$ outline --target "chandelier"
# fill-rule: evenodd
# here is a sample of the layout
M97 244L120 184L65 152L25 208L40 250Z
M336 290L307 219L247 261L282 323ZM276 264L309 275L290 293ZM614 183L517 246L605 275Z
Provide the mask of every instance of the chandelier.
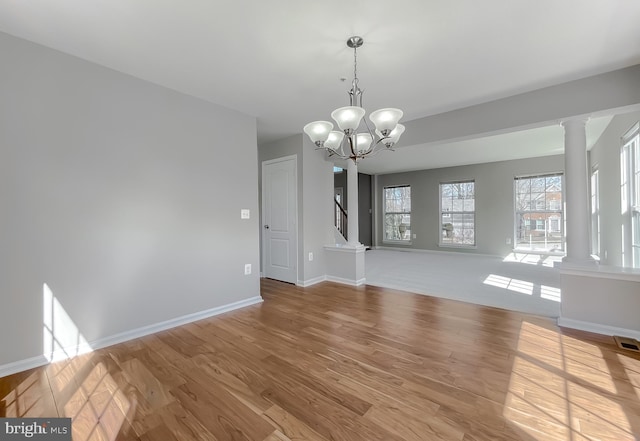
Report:
M340 130L333 130L333 123L326 121L314 121L304 126L303 130L319 149L325 149L330 156L337 156L343 159L351 159L355 162L365 157L384 150L391 150L398 141L405 128L402 124L397 123L403 115L402 110L394 108L385 108L374 111L368 117L375 127L375 132L372 132L364 116L366 112L362 105L362 97L363 91L358 87L359 80L357 76L357 49L363 45L363 39L357 35L347 39L347 46L353 49L354 55L354 76L349 94L350 105L336 109L330 114ZM362 121L367 131L358 131Z

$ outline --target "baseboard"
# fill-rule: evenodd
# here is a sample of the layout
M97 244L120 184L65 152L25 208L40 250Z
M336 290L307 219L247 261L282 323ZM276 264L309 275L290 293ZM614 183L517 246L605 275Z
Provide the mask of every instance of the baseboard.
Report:
M13 374L24 371L47 364L50 361L43 355L38 355L40 356L32 357L27 359L21 360L3 365L0 365L0 378Z
M556 320L559 326L564 327L611 336L615 335L633 338L640 341L640 331L600 324L571 319L564 317L560 317Z
M251 298L186 315L165 321L142 327L95 340L81 345L66 348L51 355L53 360L57 360L62 359L56 355L63 354L80 354L103 348L183 325L218 315L255 304L261 303L263 300L261 296L256 296ZM44 355L38 356L2 365L0 365L0 378L6 376L48 364L51 360Z
M323 282L327 280L327 276L320 276L307 280L303 281L299 280L297 281L296 285L302 287L307 287Z
M363 278L358 280L348 279L332 276L327 275L325 280L329 281L348 285L353 286L360 286L365 284L366 282L366 278Z

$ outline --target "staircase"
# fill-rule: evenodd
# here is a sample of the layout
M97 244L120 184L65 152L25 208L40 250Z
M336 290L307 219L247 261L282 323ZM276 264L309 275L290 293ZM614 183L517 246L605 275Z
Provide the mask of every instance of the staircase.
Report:
M343 238L347 241L347 213L338 201L337 199L334 199L334 215L335 213L334 220L335 226L338 231Z

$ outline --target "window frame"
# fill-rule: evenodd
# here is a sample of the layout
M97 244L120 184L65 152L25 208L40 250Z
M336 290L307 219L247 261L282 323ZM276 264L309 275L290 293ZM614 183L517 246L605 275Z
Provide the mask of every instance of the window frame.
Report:
M513 203L514 223L513 250L518 251L547 254L558 253L564 254L566 249L565 218L564 204L565 194L565 178L563 172L551 172L531 175L519 175L514 177L513 184ZM546 183L544 193L532 191L530 181L529 185L529 199L519 211L518 204L518 194L524 194L519 191L518 182L520 181L546 178L550 177L560 177L560 195L559 208L557 199L547 200L547 196ZM555 250L547 246L543 248L524 247L519 239L519 218L527 214L536 216L524 219L522 225L529 225L528 231L533 231L537 232L544 231L546 237L547 233L558 233L560 240L560 250ZM544 209L538 209L540 200L536 200L535 206L532 202L531 197L532 194L544 194ZM531 228L533 220L538 226L538 220L544 221L544 229ZM558 222L559 230L551 229L553 219L554 223ZM545 216L539 220L539 216Z
M601 237L600 204L600 174L597 165L592 168L590 179L590 199L591 221L591 254L600 257Z
M627 218L625 223L629 228L629 234L624 234L625 242L623 245L623 250L631 250L628 258L623 251L623 265L627 266L628 260L633 268L640 268L640 123L636 123L622 138L621 157L621 196L622 214Z
M412 220L411 210L412 202L412 193L410 184L402 184L400 185L393 185L383 186L382 197L382 242L385 243L407 245L412 245L412 240L411 226ZM409 191L409 211L387 211L387 190L393 189L397 189L399 188L407 188ZM407 235L406 239L401 238L399 239L387 238L387 215L399 215L403 217L409 216L409 228L403 232L399 230L402 223L398 224L398 234Z
M438 186L439 216L439 220L438 224L439 228L438 237L438 247L451 248L476 249L477 243L476 210L475 201L476 203L476 183L475 179L459 179L461 180L446 181L440 182ZM463 203L463 211L443 211L443 186L461 184L467 184L469 183L473 184L473 210L465 210L464 208L465 204ZM445 215L456 215L469 216L471 213L473 220L472 224L473 226L473 243L447 242L443 241L444 237L446 234L445 224L443 221ZM451 223L451 231L454 231L453 224L453 220Z

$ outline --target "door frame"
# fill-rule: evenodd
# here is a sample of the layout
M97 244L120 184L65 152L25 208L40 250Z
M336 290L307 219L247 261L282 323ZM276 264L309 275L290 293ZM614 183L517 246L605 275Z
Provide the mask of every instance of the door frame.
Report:
M297 172L298 168L297 158L297 154L262 161L261 166L261 201L260 232L261 254L261 262L262 268L261 277L266 277L266 248L266 238L264 234L264 225L266 225L265 212L264 205L266 200L265 167L272 164L289 161L293 163L294 185L292 190L294 197L294 211L295 215L294 224L295 248L295 257L296 279L295 284L298 285L300 272L299 266L299 240L298 225L299 221L298 204L298 176Z

